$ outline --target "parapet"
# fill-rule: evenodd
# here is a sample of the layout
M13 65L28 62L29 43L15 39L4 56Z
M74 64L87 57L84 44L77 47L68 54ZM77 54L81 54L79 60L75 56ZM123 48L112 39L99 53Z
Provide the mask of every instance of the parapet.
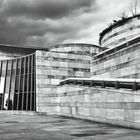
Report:
M136 15L131 17L126 18L122 18L122 19L118 21L114 21L114 23L112 24L107 28L100 33L100 38L99 40L101 47L113 48L124 43L137 37L139 37L140 31L140 15Z

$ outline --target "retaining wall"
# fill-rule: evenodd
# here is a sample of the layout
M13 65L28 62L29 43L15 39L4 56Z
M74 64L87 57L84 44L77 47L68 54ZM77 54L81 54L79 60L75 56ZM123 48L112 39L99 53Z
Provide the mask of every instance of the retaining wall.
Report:
M95 88L86 87L70 85L65 85L63 86L59 86L57 89L57 94L48 95L46 99L46 112L49 114L55 114L59 115L70 116L78 118L86 119L99 122L112 124L117 125L134 128L140 128L140 93L139 91L123 90L122 89L118 90L113 89Z

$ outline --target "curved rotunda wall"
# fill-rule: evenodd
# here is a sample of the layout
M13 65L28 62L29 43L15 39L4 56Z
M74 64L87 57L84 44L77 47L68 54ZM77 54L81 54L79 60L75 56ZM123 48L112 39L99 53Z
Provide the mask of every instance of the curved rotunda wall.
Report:
M125 42L129 41L129 40L140 36L140 15L136 15L138 16L131 17L127 19L123 22L123 20L113 25L113 27L110 27L104 30L100 35L100 41L101 47L113 48L122 44Z
M90 54L88 55L93 54L93 55L99 53L101 50L102 49L98 46L90 44L76 43L72 43L68 44L61 44L55 45L50 47L49 51L58 52L65 52L70 53L85 54Z
M126 78L139 79L140 77L140 37L137 38L132 40L124 44L114 48L110 49L107 50L99 54L95 55L94 59L91 66L91 72L92 78L97 78L95 77L102 78Z

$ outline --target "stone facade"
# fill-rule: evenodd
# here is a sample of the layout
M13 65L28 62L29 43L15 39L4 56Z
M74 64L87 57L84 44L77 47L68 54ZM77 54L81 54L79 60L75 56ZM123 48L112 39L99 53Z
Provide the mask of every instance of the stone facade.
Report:
M139 37L140 31L140 15L138 15L136 16L127 18L116 23L117 24L112 25L106 29L101 33L100 40L101 47L113 48L122 44L125 42L126 42L137 37Z
M94 77L107 78L140 78L140 45L139 38L136 38L131 41L113 49L110 49L105 51L101 53L96 55L91 65L91 74L94 79Z
M46 109L48 114L55 114L73 117L90 120L100 122L113 124L127 127L136 128L140 128L140 96L139 92L135 91L123 90L108 89L100 88L86 87L74 85L65 85L57 87L57 94L49 95L47 95L46 102Z
M85 78L89 78L90 76L90 71L91 55L95 55L90 52L92 47L96 49L95 50L94 53L98 52L98 49L100 48L91 45L91 46L84 45L78 44L79 45L73 44L75 45L70 44L72 45L60 45L56 47L56 46L52 48L48 52L44 51L36 51L36 84L37 104L37 111L46 112L47 112L48 105L46 104L47 100L49 94L56 94L57 91L56 90L57 85L59 85L60 80L65 79L69 77Z
M105 49L103 48L102 48L96 45L86 44L74 43L76 44L72 43L74 44L63 44L52 46L49 48L49 51L58 52L73 53L87 55L93 56L98 53L102 51L103 50Z

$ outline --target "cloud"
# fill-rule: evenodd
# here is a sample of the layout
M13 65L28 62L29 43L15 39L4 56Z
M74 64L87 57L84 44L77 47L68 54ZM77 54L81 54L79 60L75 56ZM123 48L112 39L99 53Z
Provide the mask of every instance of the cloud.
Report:
M97 8L94 0L59 0L61 1L55 0L6 0L2 0L0 4L0 18L1 16L0 23L1 24L0 31L0 42L3 43L13 44L38 45L42 45L48 47L49 44L53 44L59 42L63 42L63 38L64 39L68 37L72 37L69 35L75 34L76 30L78 30L82 28L84 23L81 23L77 21L77 17L83 13L87 13L93 8L93 4L95 4L94 9L95 11Z
M40 19L41 18L61 18L70 14L75 10L81 8L89 8L93 1L91 0L4 0L2 3L2 9L1 11L6 14L4 15L11 16L23 16Z
M98 44L99 34L102 30L106 28L108 24L114 20L114 19L118 19L122 12L126 11L126 14L130 14L129 10L130 2L133 2L133 0L107 0L109 1L101 0L1 0L0 3L0 43L4 43L20 45L28 45L42 47L48 47L54 44L63 43L74 43L72 42L87 43Z

